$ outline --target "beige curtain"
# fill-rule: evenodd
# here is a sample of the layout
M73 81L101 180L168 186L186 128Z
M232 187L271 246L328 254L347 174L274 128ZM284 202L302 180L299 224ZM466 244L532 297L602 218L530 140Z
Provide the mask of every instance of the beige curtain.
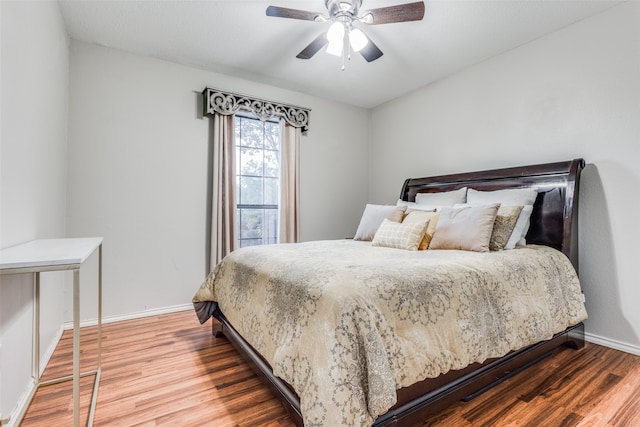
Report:
M301 129L287 124L283 119L281 127L281 172L280 195L279 220L279 243L294 243L298 241L299 233L299 149L301 134Z
M229 253L235 248L235 220L236 206L235 201L234 122L234 115L223 115L215 113L212 122L212 163L213 167L212 176L212 196L210 250L210 271Z

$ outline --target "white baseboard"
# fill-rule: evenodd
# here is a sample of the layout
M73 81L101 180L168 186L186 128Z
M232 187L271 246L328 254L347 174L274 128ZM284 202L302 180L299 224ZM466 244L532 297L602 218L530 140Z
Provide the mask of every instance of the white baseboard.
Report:
M47 350L40 358L39 374L42 375L57 346L57 345L61 338L64 330L65 329L61 326L56 333L54 338L47 349Z
M8 419L2 419L2 427L18 427L28 408L30 402L32 398L36 391L35 381L31 380L28 387L25 391L20 397L14 408L11 412Z
M122 315L103 317L102 324L121 321L153 316L188 310L193 310L193 304L185 304L181 305L148 310ZM18 427L18 423L25 414L32 396L36 390L35 384L32 380L29 386L19 399L14 408L6 419L0 419L0 425L3 427ZM62 327L59 329L47 350L41 357L39 369L42 374L52 356L62 336L64 330L73 329L73 321L63 323ZM97 325L97 319L90 319L92 320L81 321L81 327ZM194 311L194 319L196 318Z
M121 321L153 316L171 313L180 311L193 310L193 306L190 302L189 304L185 304L148 310L120 315L103 317L102 322L103 324ZM93 326L97 325L97 319L80 321L80 327ZM64 330L73 329L73 321L68 321L63 324Z
M585 340L592 343L604 346L618 350L628 353L636 355L640 355L640 347L603 337L588 333L585 333Z
M27 410L33 394L35 394L36 390L35 382L31 381L27 389L19 399L14 408L7 419L0 419L0 424L3 427L18 427L18 421L22 419ZM63 328L61 327L57 331L55 336L44 354L40 358L39 374L42 374L52 356L63 333Z

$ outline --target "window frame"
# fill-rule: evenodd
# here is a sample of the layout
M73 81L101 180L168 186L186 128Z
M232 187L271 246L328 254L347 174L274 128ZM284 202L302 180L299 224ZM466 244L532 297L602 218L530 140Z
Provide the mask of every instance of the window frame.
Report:
M274 119L263 120L250 113L237 114L234 126L234 151L236 168L234 182L236 196L235 201L236 218L235 237L236 248L259 245L278 243L280 223L279 213L280 209L280 182L282 170L281 156L282 144L282 132L280 120ZM266 192L265 179L276 179L276 203L242 203L242 187L241 182L242 178L260 178L262 188L261 197L264 202ZM242 210L262 210L262 235L258 237L242 236ZM261 175L243 174L241 168L242 157L240 153L243 148L262 151ZM243 144L242 131L242 120L250 120L262 124L262 148ZM266 132L265 127L267 123L278 126L277 150L264 145ZM265 152L275 153L278 159L277 176L272 176L265 173ZM269 218L267 218L267 211L275 211L275 227L265 227ZM252 244L243 244L243 242L255 242ZM269 229L265 234L265 228Z

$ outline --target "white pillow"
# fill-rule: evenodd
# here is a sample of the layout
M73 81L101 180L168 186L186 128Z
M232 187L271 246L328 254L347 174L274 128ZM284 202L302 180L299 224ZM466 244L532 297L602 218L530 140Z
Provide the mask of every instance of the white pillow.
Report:
M364 211L354 238L356 240L371 241L383 220L387 218L394 222L400 223L403 219L406 207L402 206L382 205L367 204Z
M461 203L465 203L467 195L467 187L464 187L457 190L433 193L416 193L415 200L416 204L436 206L452 206Z
M481 206L468 206L459 208L445 207L441 210L435 232L429 246L429 249L451 249L466 250L480 252L488 252L495 219L500 205L496 204Z
M404 206L408 209L418 210L430 212L435 212L441 209L444 206L439 205L418 204L414 202L409 202L399 199L398 200L395 206Z
M538 189L534 187L518 188L489 191L481 191L469 189L467 193L467 203L474 204L500 203L505 206L511 206L522 205L524 206L517 221L513 231L504 249L512 249L517 245L522 245L526 244L525 237L528 231L530 224L530 218L536 198L538 193Z
M526 243L525 237L527 233L530 226L530 217L533 209L533 205L525 205L522 210L516 223L513 231L504 249L513 249L517 245L525 245Z
M505 215L508 216L515 215L514 210L518 211L518 217L505 244L500 243L501 247L500 249L512 249L517 245L525 245L524 236L528 230L529 226L528 220L532 211L532 206L510 206L500 205L496 219L497 222L498 217L503 216L502 221L506 220ZM496 250L497 241L498 237L495 232L501 233L505 231L502 229L496 231L496 225L494 222L494 228L490 242L490 250ZM468 207L486 206L486 204L478 203L467 203L463 204L457 204L452 207L456 209ZM523 216L522 211L526 209L527 210ZM507 222L511 222L510 218ZM517 227L519 223L521 227ZM502 236L500 236L500 240L502 240Z
M466 202L473 205L498 203L509 206L533 205L537 197L538 189L534 187L528 188L519 188L490 191L480 191L470 188L468 189Z

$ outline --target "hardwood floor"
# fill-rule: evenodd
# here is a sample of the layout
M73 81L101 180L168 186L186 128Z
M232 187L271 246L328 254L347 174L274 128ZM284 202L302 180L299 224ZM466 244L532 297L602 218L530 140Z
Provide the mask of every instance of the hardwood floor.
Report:
M212 337L210 323L200 326L192 310L170 314L103 325L102 375L94 421L94 426L245 426L288 427L293 425L284 409L225 339ZM461 402L424 421L421 426L640 426L640 357L588 343L583 350L561 349L553 355L467 403ZM72 399L71 382L40 387L20 426L25 427L72 425ZM71 373L72 345L71 331L66 330L42 378L53 378ZM82 370L92 370L96 361L96 327L82 329ZM82 419L86 420L93 377L85 377L82 381Z

